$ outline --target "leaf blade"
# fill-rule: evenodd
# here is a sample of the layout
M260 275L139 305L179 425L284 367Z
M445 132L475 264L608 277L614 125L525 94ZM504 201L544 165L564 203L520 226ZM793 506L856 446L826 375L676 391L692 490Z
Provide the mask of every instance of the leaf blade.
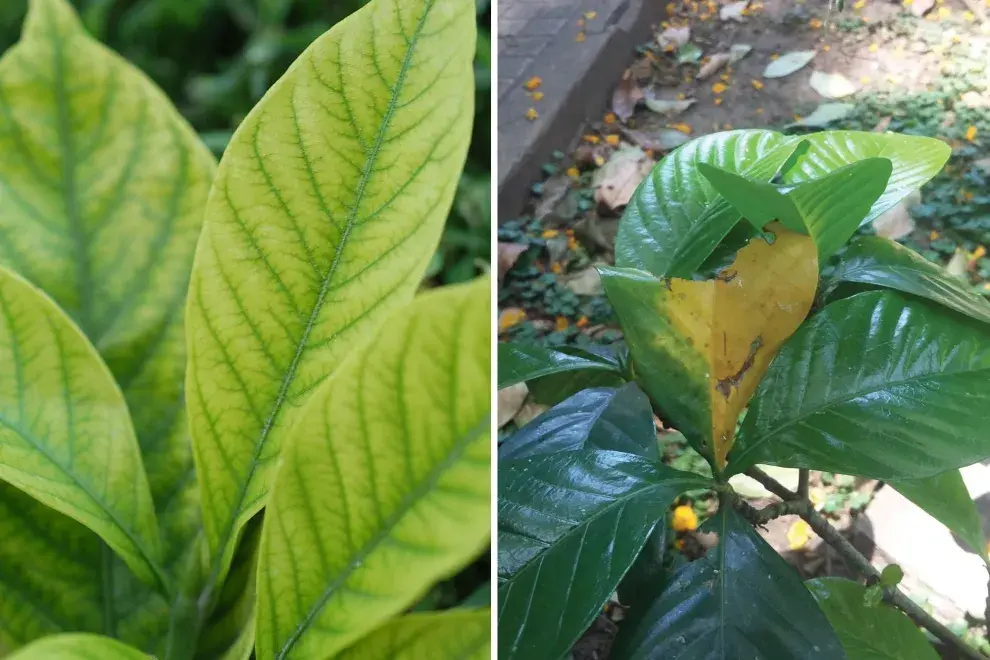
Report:
M498 379L497 388L501 389L514 384L570 371L580 371L591 370L621 373L618 363L604 358L591 359L592 354L574 355L542 346L505 343L501 341L498 345Z
M338 656L342 660L362 660L368 658L388 658L396 660L487 660L490 656L490 609L486 608L473 611L448 611L418 614L408 614L386 623Z
M64 660L89 660L94 657L110 660L146 660L148 656L139 650L108 637L82 633L71 633L51 636L32 643L9 656L10 660L47 660L51 658L58 658Z
M214 581L223 580L238 531L264 504L283 437L314 390L383 320L388 311L410 300L436 244L464 162L472 118L475 17L472 4L466 0L373 1L315 41L239 127L225 153L207 205L206 220L194 263L187 326L189 347L188 403L197 469L204 477L201 492ZM255 269L239 270L245 262L257 264Z
M719 132L696 139L669 154L651 172L637 190L621 219L615 247L616 266L644 270L658 276L690 277L738 221L740 216L711 186L697 170L696 163L705 162L762 181L770 181L790 156L799 139L764 130Z
M374 343L359 351L313 398L295 430L266 517L260 554L257 649L259 658L302 658L336 653L415 601L434 581L457 570L483 548L489 537L490 413L490 343L488 279L451 287L422 295L380 332ZM375 596L363 606L350 595L356 590ZM299 569L306 579L289 579ZM310 502L328 502L324 507L311 506Z
M983 326L964 317L940 313L929 304L889 292L866 292L830 304L804 324L781 349L752 402L741 429L736 454L730 462L730 473L738 473L757 463L824 470L883 479L927 477L980 460L990 454L990 438L976 411L986 404L983 383L990 368L990 346ZM960 435L970 440L964 444L957 442ZM895 443L898 451L889 451L889 443Z
M678 493L712 484L707 479L678 471L635 455L612 451L588 450L539 455L499 465L498 616L500 658L560 658L592 621L641 551L654 527ZM582 565L597 576L595 580L579 580ZM623 535L614 534L621 522Z

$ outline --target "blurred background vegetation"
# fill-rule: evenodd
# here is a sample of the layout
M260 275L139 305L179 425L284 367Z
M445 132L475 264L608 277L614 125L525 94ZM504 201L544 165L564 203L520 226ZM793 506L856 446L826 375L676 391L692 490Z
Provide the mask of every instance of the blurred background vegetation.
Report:
M364 4L363 0L71 0L92 34L139 67L160 85L219 158L238 123L297 56L319 35ZM476 0L479 34L476 61L476 110L473 137L468 160L440 247L427 274L436 283L452 283L467 280L488 269L490 238L490 0ZM28 0L0 0L0 52L5 50L17 40Z

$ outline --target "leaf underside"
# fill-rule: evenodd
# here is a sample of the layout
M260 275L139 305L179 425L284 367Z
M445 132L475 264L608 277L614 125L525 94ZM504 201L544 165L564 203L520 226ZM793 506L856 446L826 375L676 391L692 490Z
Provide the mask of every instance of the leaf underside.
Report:
M204 228L197 250L188 300L188 406L213 582L223 581L241 528L265 504L283 441L314 391L383 321L389 312L412 298L435 248L465 160L473 113L474 4L467 0L374 0L313 42L239 126L224 155L207 204Z
M414 603L439 579L447 578L473 559L490 540L490 282L486 277L473 283L429 291L392 317L371 344L355 354L311 399L292 433L265 518L259 566L257 646L259 659L330 657Z

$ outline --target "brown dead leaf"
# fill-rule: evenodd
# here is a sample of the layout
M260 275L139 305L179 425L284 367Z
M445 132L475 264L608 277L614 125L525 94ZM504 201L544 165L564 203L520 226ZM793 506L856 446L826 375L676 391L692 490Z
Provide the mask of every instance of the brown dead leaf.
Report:
M925 14L936 4L935 0L914 0L910 6L910 10L914 15L919 17Z
M528 396L528 389L525 383L520 383L498 390L497 413L498 428L500 429L513 420L522 407Z
M908 211L911 207L921 203L922 199L920 192L916 191L895 206L884 213L875 220L873 224L877 235L894 241L911 233L915 227L915 223Z
M643 149L658 152L666 152L674 149L691 140L690 136L678 130L662 128L650 131L646 130L622 129L623 134L631 141Z
M519 409L511 421L515 422L517 427L521 428L549 409L549 406L537 403L533 401L526 401Z
M627 69L615 90L613 94L612 103L612 111L621 121L625 122L633 115L636 105L645 98L644 92L633 76L631 71Z
M731 61L731 55L728 53L716 53L700 68L696 76L697 79L705 79L714 74Z
M498 267L498 282L501 283L507 273L517 261L520 256L528 249L527 245L499 241L497 245Z
M882 118L872 130L873 132L882 133L886 131L890 124L892 120L892 116L886 116Z
M628 203L639 184L651 170L655 163L641 148L630 146L624 146L614 152L604 166L596 172L594 180L596 201L614 210L624 207Z

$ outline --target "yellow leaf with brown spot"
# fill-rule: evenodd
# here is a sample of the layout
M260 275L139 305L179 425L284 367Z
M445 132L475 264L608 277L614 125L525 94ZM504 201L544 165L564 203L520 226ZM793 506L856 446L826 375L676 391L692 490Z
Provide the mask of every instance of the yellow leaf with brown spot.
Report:
M769 226L775 235L772 243L758 236L739 252L734 262L711 280L699 281L676 279L659 280L639 270L610 268L600 269L605 289L623 328L642 385L664 412L668 420L705 453L714 456L718 469L723 469L734 440L736 422L780 346L806 318L815 294L818 278L817 250L812 239L775 223Z

